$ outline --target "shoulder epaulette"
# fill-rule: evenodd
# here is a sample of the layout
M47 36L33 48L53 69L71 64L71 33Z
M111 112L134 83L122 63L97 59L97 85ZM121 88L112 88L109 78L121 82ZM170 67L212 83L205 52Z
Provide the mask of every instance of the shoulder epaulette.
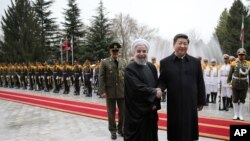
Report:
M222 64L221 64L217 66L217 70L220 70L222 66Z
M250 61L247 61L247 66L250 67Z
M237 62L238 61L234 61L229 64L233 67L236 66Z

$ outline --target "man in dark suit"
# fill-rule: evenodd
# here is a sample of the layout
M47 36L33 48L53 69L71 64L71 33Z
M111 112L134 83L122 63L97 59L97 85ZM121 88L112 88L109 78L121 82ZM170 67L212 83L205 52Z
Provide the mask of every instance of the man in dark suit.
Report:
M167 122L168 136L168 140L173 141L189 141L198 140L198 114L197 110L200 111L206 103L205 100L205 88L202 71L200 60L187 54L189 42L188 36L184 34L177 34L174 38L173 43L174 49L174 53L160 61L160 75L158 85L163 92L167 88L167 108L168 118Z

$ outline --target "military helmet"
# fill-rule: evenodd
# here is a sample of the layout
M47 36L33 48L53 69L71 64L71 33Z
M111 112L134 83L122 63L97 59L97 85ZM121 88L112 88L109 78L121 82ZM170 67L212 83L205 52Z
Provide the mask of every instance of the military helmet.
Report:
M223 57L224 59L227 58L229 59L229 55L227 54L223 54Z
M237 51L237 55L246 55L246 50L243 48L239 48Z

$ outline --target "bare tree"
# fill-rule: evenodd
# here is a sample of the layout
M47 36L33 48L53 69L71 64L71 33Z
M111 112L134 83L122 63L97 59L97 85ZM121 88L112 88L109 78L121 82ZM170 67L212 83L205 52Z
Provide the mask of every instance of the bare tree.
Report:
M143 38L150 41L154 36L157 32L159 30L157 30L153 28L149 28L148 26L144 25L139 25L137 21L128 15L123 15L121 12L118 16L117 14L113 20L113 26L112 28L115 39L121 43L123 47L121 53L121 57L127 59L129 58L130 48L131 42L135 39L139 38Z

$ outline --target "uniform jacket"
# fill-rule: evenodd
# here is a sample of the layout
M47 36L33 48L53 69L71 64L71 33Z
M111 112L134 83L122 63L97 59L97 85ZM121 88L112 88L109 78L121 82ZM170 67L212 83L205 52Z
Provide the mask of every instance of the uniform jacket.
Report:
M228 83L232 83L232 87L236 89L248 89L248 81L250 81L246 79L250 79L250 74L248 69L249 65L249 61L248 63L245 59L244 61L238 61L232 62L231 67L227 81ZM243 73L246 72L246 74Z
M111 57L103 60L102 61L100 65L99 74L99 88L100 94L106 92L107 96L107 98L124 98L124 71L127 64L127 63L124 59L118 58L118 68L116 65L113 59Z

